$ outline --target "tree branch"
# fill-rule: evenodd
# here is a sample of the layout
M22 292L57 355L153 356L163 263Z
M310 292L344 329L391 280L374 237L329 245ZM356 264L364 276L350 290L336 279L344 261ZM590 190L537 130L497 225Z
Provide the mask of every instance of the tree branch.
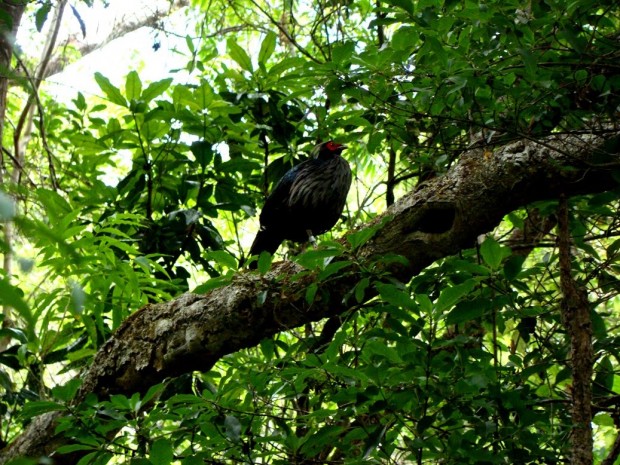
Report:
M393 254L403 255L408 263L381 262L384 269L398 279L406 281L436 260L474 245L477 236L494 228L508 212L537 200L556 198L564 191L568 195L598 192L617 187L610 168L598 169L596 163L620 165L620 130L599 134L548 137L540 144L526 140L514 142L489 154L479 150L470 151L445 175L431 180L405 196L368 226L381 226L377 233L353 255L339 258L363 264ZM306 323L341 314L349 308L346 296L359 280L354 263L346 268L340 276L328 282L319 282L321 292L312 304L306 303L305 290L316 279L310 274L292 279L302 268L289 261L276 264L264 277L250 272L239 272L229 285L214 290L206 295L185 294L170 302L148 305L129 317L99 351L85 376L77 401L92 391L100 396L143 391L166 378L188 372L208 370L224 355L258 344L262 339ZM22 435L0 454L0 464L18 456L49 455L63 439L54 436L54 413L35 418ZM256 299L263 292L267 299Z

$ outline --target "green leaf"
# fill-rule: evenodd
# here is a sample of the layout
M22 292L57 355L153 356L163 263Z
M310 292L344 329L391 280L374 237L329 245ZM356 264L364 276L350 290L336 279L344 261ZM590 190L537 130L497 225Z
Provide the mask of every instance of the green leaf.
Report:
M606 413L598 413L593 417L592 422L595 424L599 426L604 426L608 427L613 428L615 424L615 420L614 419L610 414Z
M12 285L2 276L0 279L0 305L11 307L16 310L19 314L28 324L30 326L34 325L32 314L30 308L23 298L23 292L18 288Z
M107 97L111 102L124 107L128 107L127 102L118 88L111 84L108 78L107 78L97 71L95 74L95 79L101 90L105 93Z
M409 310L417 310L418 305L411 297L409 292L405 289L403 289L392 284L377 283L375 285L381 297L384 301L397 307Z
M88 454L84 456L78 461L76 465L104 465L108 464L112 456L112 452L98 450ZM131 463L134 464L133 460Z
M150 102L151 101L162 94L168 89L171 84L173 80L172 78L167 78L152 83L148 85L146 89L142 92L141 99L146 102Z
M211 144L203 140L192 142L190 149L200 166L203 170L210 165L214 155L213 150Z
M48 412L64 410L64 405L60 403L48 401L38 401L34 402L29 402L25 404L21 411L20 416L25 419L32 418Z
M368 277L364 277L357 283L354 289L354 294L357 302L360 303L364 301L365 293L365 292L368 287L370 283L370 281Z
M268 360L270 360L274 358L275 354L275 345L273 339L267 338L260 340L259 346L264 357Z
M307 287L305 295L306 302L310 305L314 302L315 296L318 289L318 285L316 283L312 283Z
M604 356L597 364L595 368L595 378L594 382L597 387L603 387L606 393L613 389L614 379L614 367L611 361L609 356Z
M28 343L27 335L21 330L17 328L6 327L0 329L0 338L4 338L15 339L22 343Z
M509 248L501 245L493 238L488 236L480 246L480 252L484 262L493 270L499 269L504 258L508 257L511 252Z
M385 341L376 340L376 339L374 340L368 341L364 347L364 353L367 353L385 358L391 362L395 364L403 363L399 355L397 350L392 347L386 345Z
M237 40L231 37L227 40L227 44L228 54L241 68L253 73L253 69L250 57L247 53L237 42Z
M80 92L79 91L76 97L76 98L72 100L75 106L78 110L82 111L86 110L87 106L86 101L84 95Z
M84 21L76 7L74 5L70 5L70 7L74 17L77 21L80 27L81 33L82 33L82 37L85 38L86 36L86 26Z
M52 392L53 396L61 401L68 402L72 400L77 392L82 383L82 379L78 377L70 380L64 385L53 387Z
M312 431L303 438L304 442L301 448L301 452L305 455L310 457L325 449L326 444L336 444L341 435L345 431L343 426L330 425L326 425L319 428L318 431Z
M432 310L433 305L431 300L429 296L425 294L415 294L415 301L419 306L421 310L422 313L430 313Z
M355 249L362 245L370 239L376 232L371 229L373 228L366 228L361 230L354 233L351 233L346 236L348 242L350 243L352 248Z
M474 280L469 280L461 284L443 289L435 305L436 311L441 312L451 307L472 291L476 283Z
M322 281L333 275L341 272L345 268L352 265L352 262L343 260L344 261L334 261L328 264L321 272L318 276L318 280Z
M334 257L342 255L343 251L342 249L328 248L320 248L318 249L314 249L308 250L295 258L295 261L306 269L317 269L315 268L323 269L331 262Z
M149 456L150 461L154 465L168 465L173 462L174 457L173 448L171 442L167 439L161 438L158 439L152 444Z
M8 12L3 9L0 9L0 22L3 33L5 31L12 31L14 22L12 17Z
M204 399L193 394L176 394L167 401L172 406L181 406L185 404L190 405L202 405L206 402Z
M363 460L366 461L376 449L378 449L384 437L386 432L391 424L387 423L381 428L375 427L373 432L369 435L365 443L365 450L363 456Z
M584 69L580 69L576 71L574 75L576 81L580 81L585 82L588 77L588 71Z
M273 257L270 253L264 251L259 254L257 268L260 274L264 274L268 272L270 268L272 263Z
M383 223L371 226L370 226L353 233L351 233L346 236L347 240L351 245L354 250L358 248L367 242L380 230L383 225Z
M44 25L48 17L52 4L50 1L46 1L35 13L35 23L37 31L41 32Z
M188 48L188 49L192 55L195 55L196 49L194 44L194 40L190 35L186 35L185 38L186 44Z
M208 251L205 255L208 260L213 260L219 265L227 268L236 270L238 267L238 263L236 258L232 255L225 251L221 250L215 251Z
M355 51L356 44L352 41L347 41L342 43L338 43L333 47L332 52L332 61L340 65L347 65L351 60L352 56Z
M538 68L538 63L535 56L531 52L529 49L522 48L517 50L520 53L522 61L525 67L526 75L529 79L536 79L536 72Z
M59 454L66 454L74 452L81 451L92 450L98 448L94 445L84 444L69 444L71 445L62 446L58 448L55 452Z
M133 411L133 409L129 398L122 394L116 394L110 396L110 401L114 408L120 411Z
M158 398L161 393L165 390L166 385L162 383L161 383L150 387L142 399L142 405L147 404L152 400Z
M234 275L232 271L224 275L209 279L208 281L194 288L193 293L202 294L206 293L212 290L217 288L226 286L230 284Z
M149 109L147 105L144 101L140 100L136 100L132 99L131 101L130 99L130 104L129 108L132 113L137 113L135 114L144 113Z
M414 27L402 26L393 34L392 41L392 45L394 49L399 50L409 50L415 48L419 41L419 34Z
M136 100L140 99L142 90L142 83L138 74L135 70L130 71L126 77L125 91L126 97L128 101Z
M407 12L409 15L413 15L414 11L414 5L412 0L384 0L385 5L390 5L395 7L400 8Z
M269 31L265 36L261 44L260 50L258 56L258 64L264 66L275 50L276 44L277 35L273 31Z
M526 257L517 255L511 255L504 263L503 273L505 278L510 281L516 279L523 267L524 262Z
M446 324L453 325L463 323L469 321L478 319L486 313L489 307L490 301L486 300L476 299L477 300L459 302L455 307L446 317Z

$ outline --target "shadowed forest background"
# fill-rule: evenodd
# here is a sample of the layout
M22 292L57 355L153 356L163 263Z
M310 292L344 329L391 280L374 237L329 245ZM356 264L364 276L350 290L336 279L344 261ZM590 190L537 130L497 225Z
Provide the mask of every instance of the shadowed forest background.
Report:
M0 339L0 463L51 463L165 465L260 463L279 464L620 464L620 215L620 5L610 0L484 0L159 1L117 21L107 36L90 43L88 13L107 4L101 0L5 1L0 1L0 229L2 330ZM289 168L305 159L315 143L331 139L349 146L343 154L354 174L342 221L320 238L318 250L288 243L273 257L261 256L257 271L239 270L258 227L258 213L274 184ZM70 79L60 93L54 77L115 41L128 41L140 27L151 31L143 57L119 71L114 55ZM175 68L152 71L159 55L174 58ZM94 91L72 91L76 76Z

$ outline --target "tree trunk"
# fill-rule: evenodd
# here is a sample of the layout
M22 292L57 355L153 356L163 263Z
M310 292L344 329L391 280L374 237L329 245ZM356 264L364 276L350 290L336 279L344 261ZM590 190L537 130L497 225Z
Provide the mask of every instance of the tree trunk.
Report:
M3 149L2 144L2 139L7 99L8 86L11 70L11 62L15 37L27 2L23 0L0 0L0 10L4 12L6 16L0 17L0 149ZM0 150L0 183L2 183L4 178L3 167L3 150ZM10 23L6 22L10 17Z
M0 9L4 14L0 19L0 188L7 182L5 168L5 153L6 149L3 145L3 140L5 117L7 105L7 98L10 78L12 74L11 64L15 38L24 11L26 6L26 2L22 0L0 0ZM3 255L3 260L2 267L8 279L10 279L12 274L12 254L9 252ZM9 248L12 243L12 226L9 222L4 225L4 239ZM5 306L1 309L4 316L4 325L8 325L10 321L10 309ZM4 340L0 345L4 346Z
M563 296L562 303L562 319L570 340L570 365L572 369L571 409L572 419L571 446L572 452L571 465L591 465L593 461L592 414L592 381L594 354L592 344L592 326L589 303L586 288L578 283L573 276L571 261L571 236L569 228L569 222L568 203L565 195L561 195L558 211L558 230L560 283Z

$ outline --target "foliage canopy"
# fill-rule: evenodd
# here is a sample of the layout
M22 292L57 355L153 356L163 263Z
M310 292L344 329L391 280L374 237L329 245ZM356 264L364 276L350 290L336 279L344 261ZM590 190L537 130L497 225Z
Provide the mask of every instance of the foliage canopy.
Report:
M480 245L439 261L404 284L367 262L345 304L352 309L344 317L287 331L250 349L225 357L208 373L190 373L142 392L99 398L93 394L77 407L70 402L80 385L79 375L111 333L139 307L189 291L205 292L230 281L257 225L256 213L270 187L319 140L333 138L352 147L346 154L356 175L344 218L333 237L366 223L402 194L449 170L469 147L482 148L485 157L511 140L539 140L547 135L605 131L616 121L620 103L620 6L616 1L415 0L284 2L277 6L257 0L195 1L187 11L184 70L145 83L137 70L129 71L123 82L112 82L102 70L94 75L103 99L77 94L68 106L39 91L30 135L24 132L19 115L35 88L26 74L11 90L3 138L0 250L20 266L0 273L0 304L7 307L2 333L8 348L0 353L0 409L3 441L10 442L33 416L52 410L66 411L56 431L72 439L58 453L82 452L80 464L129 463L158 465L212 463L567 463L569 454L571 378L569 344L561 318L558 255L555 228L556 198L512 212ZM595 358L593 385L595 460L602 462L618 434L618 397L620 393L618 313L620 230L617 190L570 198L570 229L574 244L573 275L591 299ZM321 281L348 270L328 261L339 247L355 248L381 229L357 231L340 244L324 238L322 251L292 252L304 266L324 270L306 292L308 302L321 297ZM49 1L30 5L37 25L51 20Z

